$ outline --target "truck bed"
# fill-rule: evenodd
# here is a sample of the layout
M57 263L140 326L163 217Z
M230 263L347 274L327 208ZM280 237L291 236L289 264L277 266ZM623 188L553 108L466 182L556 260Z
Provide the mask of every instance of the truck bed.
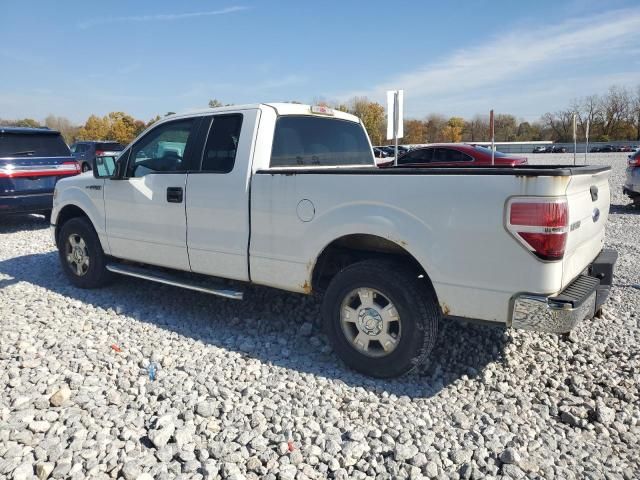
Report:
M301 292L309 290L309 276L314 266L308 259L316 259L333 240L359 234L393 242L405 250L422 265L432 281L443 311L456 316L480 319L509 324L511 299L518 293L555 294L570 283L597 255L602 248L609 203L608 166L530 165L522 167L463 167L457 168L295 167L259 169L251 184L251 223L250 260L251 280L258 283ZM562 261L547 261L537 258L506 230L505 219L507 202L514 197L553 198L568 198L570 223L578 226L568 234L566 253ZM593 202L588 189L593 185L599 185L600 198ZM602 215L597 223L590 221L594 207Z

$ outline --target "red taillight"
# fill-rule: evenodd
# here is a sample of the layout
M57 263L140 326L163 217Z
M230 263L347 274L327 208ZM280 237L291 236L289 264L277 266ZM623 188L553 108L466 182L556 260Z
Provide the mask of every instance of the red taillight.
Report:
M640 154L636 154L635 156L629 156L628 165L631 166L640 166Z
M566 202L561 203L549 202L540 203L534 202L519 203L515 202L511 204L510 217L510 225L527 226L564 227L568 222L568 211Z
M568 205L566 199L545 199L538 197L529 198L515 198L510 201L507 208L507 228L520 242L542 260L559 260L563 258L566 244L569 221Z
M69 171L72 170L76 173L80 173L81 169L79 162L75 161L66 161L68 162L63 162L63 165L67 167L64 168Z
M53 165L7 165L0 167L0 178L36 177L74 175L80 173L80 166L78 162L74 161L66 161L61 164Z

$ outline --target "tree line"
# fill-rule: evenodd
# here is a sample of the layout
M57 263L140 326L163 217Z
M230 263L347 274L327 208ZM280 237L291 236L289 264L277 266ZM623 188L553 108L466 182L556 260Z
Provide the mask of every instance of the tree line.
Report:
M605 94L588 96L573 100L565 109L545 113L539 120L529 122L507 113L496 113L494 121L495 137L496 142L548 140L558 142L570 142L573 138L573 114L577 116L578 138L584 138L588 122L590 140L605 142L617 140L635 141L640 139L640 85L634 90L613 85ZM128 143L150 125L162 118L158 115L147 121L139 120L123 112L112 112L104 116L91 115L83 125L75 125L65 117L50 115L42 123L30 118L14 120L0 120L0 125L7 125L31 127L46 127L59 130L69 144L79 140L114 140L124 144ZM402 143L409 144L444 142L477 142L490 140L488 113L467 119L432 113L421 119L405 119ZM356 115L361 119L374 145L386 144L386 115L384 106L365 97L355 97L346 102L332 102L316 98L313 103L330 107ZM211 99L208 107L219 107L224 105L220 100ZM167 112L165 116L175 113Z
M576 114L577 134L579 139L584 139L588 122L590 141L605 142L618 140L625 141L640 141L640 84L633 91L625 87L613 86L604 94L574 99L565 109L546 113L537 121L526 121L508 113L496 113L494 120L495 142L535 141L573 142L573 115ZM490 141L489 113L483 115L476 115L469 119L432 113L421 119L404 119L404 137L400 140L405 144L414 144L444 142L471 142ZM374 145L386 144L386 121L385 108L380 104L362 97L343 104L319 101L324 104L356 115L362 119Z

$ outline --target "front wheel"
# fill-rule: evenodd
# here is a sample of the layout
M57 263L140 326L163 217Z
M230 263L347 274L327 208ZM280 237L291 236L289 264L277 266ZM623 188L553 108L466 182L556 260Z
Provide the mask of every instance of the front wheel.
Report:
M347 267L333 278L326 292L322 305L324 325L336 353L347 365L364 374L380 378L386 378L400 376L414 369L426 359L435 344L441 313L432 290L413 270L398 262L382 260L366 260Z
M97 288L107 283L110 278L110 274L106 268L106 259L97 234L88 219L81 217L70 219L62 225L58 238L58 245L59 257L64 271L69 280L77 287L86 289Z

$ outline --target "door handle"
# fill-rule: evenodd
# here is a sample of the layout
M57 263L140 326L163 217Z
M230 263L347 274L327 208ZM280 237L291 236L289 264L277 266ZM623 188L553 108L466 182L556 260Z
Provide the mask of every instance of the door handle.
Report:
M167 190L166 196L167 202L174 203L182 203L183 199L183 188L181 187L168 187Z

